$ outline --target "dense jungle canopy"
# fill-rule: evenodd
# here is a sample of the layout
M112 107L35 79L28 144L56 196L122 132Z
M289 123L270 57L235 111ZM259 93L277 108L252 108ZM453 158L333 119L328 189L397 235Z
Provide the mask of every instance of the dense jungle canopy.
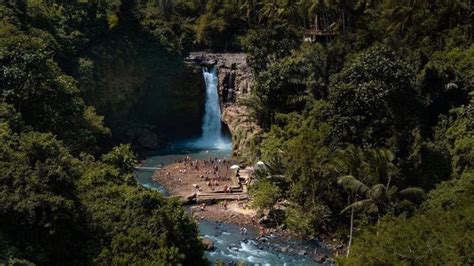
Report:
M258 181L252 191L255 207L272 209L276 202L286 200L290 205L283 211L273 210L274 218L293 232L308 237L327 234L349 242L349 255L337 258L342 265L468 265L474 262L474 2L470 0L267 0L72 0L68 1L36 0L18 1L4 0L0 5L0 264L13 265L195 265L206 264L196 225L176 200L167 198L137 185L132 172L136 164L137 132L154 132L153 147L162 147L174 136L186 137L198 133L203 102L202 92L191 88L202 83L199 73L182 62L189 51L204 50L227 52L244 51L254 73L255 83L250 96L241 103L249 108L253 120L263 129L263 133L253 140L252 158L239 158L245 161L264 160L268 167L257 175ZM304 31L316 26L324 34L315 42L303 41Z

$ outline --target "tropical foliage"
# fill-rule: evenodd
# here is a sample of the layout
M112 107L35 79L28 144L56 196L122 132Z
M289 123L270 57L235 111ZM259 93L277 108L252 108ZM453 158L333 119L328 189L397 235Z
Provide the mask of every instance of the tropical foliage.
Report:
M75 158L65 146L50 133L39 133L26 126L18 114L2 112L0 120L1 134L0 171L2 175L0 185L0 211L3 218L0 224L0 258L7 259L21 258L34 263L43 265L72 263L73 264L142 264L160 262L164 264L193 263L202 263L202 249L197 238L197 228L177 202L168 200L156 193L137 187L132 171L136 163L135 158L129 146L122 145L103 155L99 161L84 153ZM12 106L2 105L2 110L13 112Z
M0 130L0 252L0 265L105 265L144 265L148 264L175 265L204 265L201 244L197 237L197 227L177 201L167 199L155 192L146 190L137 185L133 172L137 163L136 156L129 145L112 146L119 137L104 123L114 121L97 114L97 109L104 114L104 106L117 106L127 98L131 100L134 87L119 91L120 86L107 86L113 83L120 83L120 79L111 80L105 73L115 73L102 64L111 58L113 46L128 55L135 49L132 44L126 48L123 41L118 45L111 40L106 46L103 35L117 39L133 32L129 27L134 24L125 6L129 1L90 2L74 1L65 4L52 1L3 1L0 5ZM180 43L169 39L170 43L161 42L159 36L148 38L155 44L177 50L177 54L181 53ZM167 61L180 57L160 48L160 55L169 55ZM144 75L139 68L124 76ZM134 76L126 85L139 84ZM143 33L137 35L143 41Z
M453 263L462 264L471 262L473 229L468 229L472 210L467 203L472 194L467 183L472 170L472 104L473 98L472 73L473 67L472 44L472 1L382 1L269 1L259 6L257 22L276 30L281 25L299 30L317 22L319 29L337 33L316 43L303 43L288 50L286 35L269 41L281 42L274 53L285 52L277 57L267 57L273 53L266 51L260 54L262 39L250 38L243 44L250 57L249 63L256 69L256 84L248 103L254 117L265 130L256 155L269 164L279 161L278 174L269 180L282 191L279 201L288 200L284 216L290 229L305 236L327 233L340 236L348 244L342 264L356 265ZM271 37L264 26L248 34ZM447 222L435 225L438 214L441 219L453 219L453 223ZM440 209L433 204L442 200L446 205ZM465 192L454 192L453 187L466 188Z
M189 50L244 51L254 72L255 85L250 96L242 102L249 107L253 118L264 130L253 153L268 165L252 191L255 207L271 209L280 204L277 220L306 238L326 233L345 242L350 249L338 262L349 265L410 264L472 264L474 259L472 190L474 153L474 85L473 4L471 0L379 0L337 1L305 0L199 0L156 1L108 0L104 1L4 1L0 4L0 177L0 263L29 265L100 264L178 264L195 265L203 263L196 225L187 217L177 202L138 187L132 173L136 158L128 145L117 144L142 139L137 130L163 136L197 133L204 95L194 89L198 75L183 64L183 58ZM316 26L326 34L315 43L303 42L303 30ZM156 138L153 145L163 144Z

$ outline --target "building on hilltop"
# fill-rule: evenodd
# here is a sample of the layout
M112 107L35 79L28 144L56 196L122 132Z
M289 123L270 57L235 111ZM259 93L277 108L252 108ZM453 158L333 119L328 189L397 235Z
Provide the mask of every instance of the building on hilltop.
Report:
M318 21L318 17L319 16L315 15L314 23L314 27L307 29L306 30L305 28L303 41L308 42L325 42L329 41L332 36L336 35L336 34L332 29L336 23L332 23L331 25L321 28L320 29Z

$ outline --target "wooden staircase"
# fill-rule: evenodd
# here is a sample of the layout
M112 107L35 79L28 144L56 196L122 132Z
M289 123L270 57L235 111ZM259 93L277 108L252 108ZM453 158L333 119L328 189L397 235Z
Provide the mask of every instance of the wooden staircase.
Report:
M206 192L201 192L196 194L196 203L212 202L226 200L245 200L249 198L248 193L248 185L250 182L250 169L242 169L237 172L231 176L232 185L231 186L231 193L225 193L224 191Z

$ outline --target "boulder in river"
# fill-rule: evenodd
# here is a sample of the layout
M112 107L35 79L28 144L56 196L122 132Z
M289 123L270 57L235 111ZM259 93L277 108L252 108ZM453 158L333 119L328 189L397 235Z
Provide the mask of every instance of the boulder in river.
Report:
M241 246L235 245L231 245L227 248L230 250L235 251L239 251L240 247Z
M195 192L193 193L189 194L191 195L186 196L186 199L190 201L197 199L196 198L196 193Z
M270 228L275 226L276 224L274 220L270 218L266 215L265 215L259 219L258 222L261 225L267 228Z
M271 220L267 217L269 216L265 216L261 217L258 221L259 224L266 224Z
M213 251L215 249L214 242L210 239L203 239L202 242L203 245L205 250L208 251Z
M193 193L189 195L181 198L181 201L183 205L188 205L192 204L196 202L196 193Z
M298 253L298 255L303 256L307 255L307 251L305 250L300 250Z
M313 260L319 263L324 263L329 258L326 255L319 252L315 252L315 254L313 256Z

